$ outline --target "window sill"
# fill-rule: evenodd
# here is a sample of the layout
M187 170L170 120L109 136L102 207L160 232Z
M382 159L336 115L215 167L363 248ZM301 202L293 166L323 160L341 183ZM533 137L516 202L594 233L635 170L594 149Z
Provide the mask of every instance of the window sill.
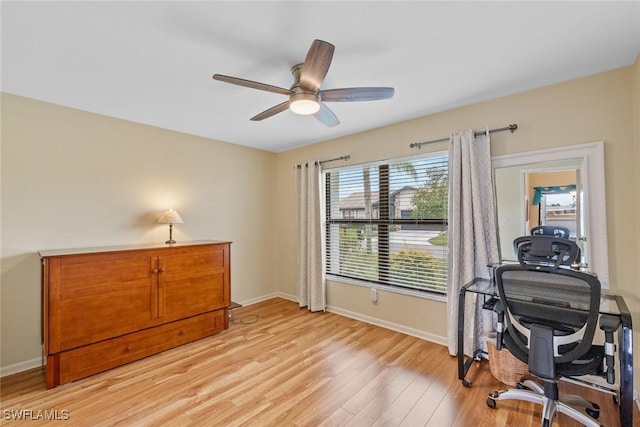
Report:
M447 302L447 295L441 295L424 291L420 291L396 287L382 285L365 281L326 274L326 280L338 283L346 284L369 288L373 288L384 291L394 293L420 298L443 302Z

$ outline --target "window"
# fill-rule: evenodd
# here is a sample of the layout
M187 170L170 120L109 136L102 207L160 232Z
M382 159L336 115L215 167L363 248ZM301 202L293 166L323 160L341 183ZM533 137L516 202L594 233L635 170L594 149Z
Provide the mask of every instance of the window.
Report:
M539 206L539 219L540 225L545 225L568 228L570 233L570 237L575 238L577 229L576 203L575 190L569 192L558 194L546 194L542 196L542 200Z
M446 294L448 248L447 243L448 173L448 159L446 153L428 156L360 166L329 170L325 172L326 221L326 270L327 274L394 287L442 294Z

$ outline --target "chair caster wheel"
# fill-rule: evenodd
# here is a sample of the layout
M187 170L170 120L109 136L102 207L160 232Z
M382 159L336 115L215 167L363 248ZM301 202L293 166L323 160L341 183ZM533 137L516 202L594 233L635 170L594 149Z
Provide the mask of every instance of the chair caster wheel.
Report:
M486 400L486 402L487 406L493 409L497 408L496 407L496 402L493 398L489 397Z
M593 410L589 408L585 408L586 413L590 416L595 419L598 419L600 412L600 407L596 404L592 402L592 404L594 407L594 409Z
M472 383L469 381L465 379L464 380L463 378L462 383L463 386L468 388L471 387Z

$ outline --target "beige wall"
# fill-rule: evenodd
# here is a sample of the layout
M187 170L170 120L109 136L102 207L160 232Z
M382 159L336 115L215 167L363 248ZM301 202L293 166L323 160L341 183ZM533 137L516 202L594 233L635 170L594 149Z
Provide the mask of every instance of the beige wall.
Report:
M183 218L184 224L175 225L174 236L177 240L215 239L232 241L232 298L240 302L276 292L273 243L275 154L196 137L9 95L2 94L2 198L1 367L40 359L40 276L38 250L61 248L163 242L168 238L168 227L154 223L163 209L175 208Z
M295 220L293 165L309 159L325 159L351 154L349 165L416 154L408 145L413 142L424 141L445 137L454 131L500 127L516 122L520 128L514 133L504 132L492 135L492 155L500 155L598 141L605 141L605 154L610 276L611 288L625 296L636 325L640 324L639 252L637 243L640 231L640 212L638 203L629 203L629 199L639 194L638 165L639 154L634 155L634 101L638 102L638 65L608 72L396 124L368 132L324 142L279 154L277 160L277 204L279 211L277 218L279 256L277 275L281 291L295 295L295 265L292 261L296 257ZM328 304L339 311L349 312L417 330L428 336L446 336L446 304L442 302L380 292L379 304L370 303L368 288L339 283L330 283L328 287ZM422 151L444 149L445 144L426 145ZM640 354L635 355L636 366L640 366ZM635 334L636 343L640 336L638 327Z

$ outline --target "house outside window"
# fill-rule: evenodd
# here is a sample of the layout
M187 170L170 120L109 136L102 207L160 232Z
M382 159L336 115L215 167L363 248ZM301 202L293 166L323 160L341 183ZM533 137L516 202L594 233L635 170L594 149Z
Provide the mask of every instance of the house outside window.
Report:
M447 239L448 178L448 161L446 152L431 155L328 170L324 172L326 213L326 273L331 276L355 280L385 287L446 295L448 254Z

